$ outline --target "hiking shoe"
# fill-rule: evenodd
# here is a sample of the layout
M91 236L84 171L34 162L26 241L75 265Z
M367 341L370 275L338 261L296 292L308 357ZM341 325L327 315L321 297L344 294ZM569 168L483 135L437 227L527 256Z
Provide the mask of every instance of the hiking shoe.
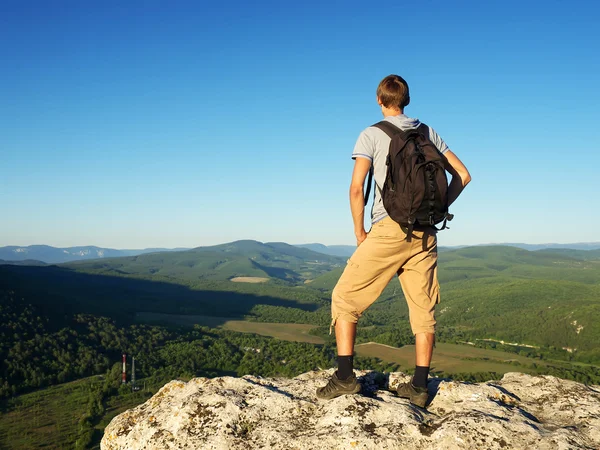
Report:
M345 394L355 394L361 391L361 385L354 374L346 380L342 380L338 379L336 370L325 387L318 388L316 394L317 398L329 400Z
M427 388L417 387L413 386L412 382L410 381L398 386L396 391L399 397L409 399L411 403L424 408L427 402L428 398L428 392Z

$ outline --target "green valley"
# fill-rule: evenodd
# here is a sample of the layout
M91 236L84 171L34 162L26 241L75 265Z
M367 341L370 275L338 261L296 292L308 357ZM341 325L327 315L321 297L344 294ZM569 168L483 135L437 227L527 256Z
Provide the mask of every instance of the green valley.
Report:
M263 244L252 241L239 241L229 244L183 251L46 266L0 265L0 448L65 448L66 442L79 448L96 448L104 425L120 411L141 402L171 379L225 375L293 376L314 369L331 367L335 360L335 341L329 333L331 293L346 260L283 244ZM445 250L438 255L442 301L438 308L438 344L431 370L434 375L474 381L497 378L507 371L547 374L594 384L600 383L600 325L593 319L600 311L600 256L597 252L578 250L528 251L512 247L489 246ZM358 327L356 367L381 371L400 370L411 372L414 340L408 324L408 312L399 282L392 280L377 302L364 315ZM129 386L120 386L120 360L122 352L135 356L138 378L145 391L132 393Z

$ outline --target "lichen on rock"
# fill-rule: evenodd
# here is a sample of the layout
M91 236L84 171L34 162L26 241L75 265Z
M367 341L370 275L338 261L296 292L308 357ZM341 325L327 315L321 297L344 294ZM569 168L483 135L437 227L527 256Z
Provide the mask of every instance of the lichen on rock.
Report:
M401 373L384 374L364 371L356 372L363 384L363 393L356 395L339 397L329 401L316 400L315 389L327 382L332 370L306 373L292 379L278 378L245 377L197 378L187 382L171 381L146 402L114 418L106 429L101 445L101 450L240 449L420 449L600 449L600 389L548 376L535 377L518 373L508 373L500 381L475 384L441 379L430 379L430 402L427 409L419 408L389 392L409 377Z

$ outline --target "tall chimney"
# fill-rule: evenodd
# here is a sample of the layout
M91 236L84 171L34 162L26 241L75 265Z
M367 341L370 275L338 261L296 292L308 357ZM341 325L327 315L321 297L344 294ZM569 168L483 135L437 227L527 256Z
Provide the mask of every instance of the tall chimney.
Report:
M126 384L126 355L127 354L123 353L122 358L122 384Z

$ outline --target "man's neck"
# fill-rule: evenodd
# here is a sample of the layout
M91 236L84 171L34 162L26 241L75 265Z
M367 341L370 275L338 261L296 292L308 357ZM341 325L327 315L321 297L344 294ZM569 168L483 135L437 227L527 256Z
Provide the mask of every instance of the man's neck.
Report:
M401 115L403 114L403 110L395 109L390 108L382 107L382 113L384 117L384 118L392 116L396 116Z

